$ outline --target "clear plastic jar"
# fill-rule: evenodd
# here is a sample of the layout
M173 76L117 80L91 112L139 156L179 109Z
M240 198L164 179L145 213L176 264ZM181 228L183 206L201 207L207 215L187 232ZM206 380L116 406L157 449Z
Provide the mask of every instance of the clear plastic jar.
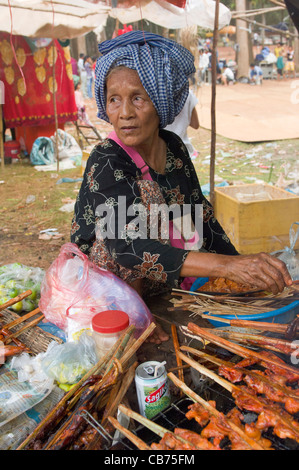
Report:
M119 310L109 310L96 314L92 319L92 335L95 341L97 351L99 358L104 356L111 348L129 325L129 319L128 315L124 312Z

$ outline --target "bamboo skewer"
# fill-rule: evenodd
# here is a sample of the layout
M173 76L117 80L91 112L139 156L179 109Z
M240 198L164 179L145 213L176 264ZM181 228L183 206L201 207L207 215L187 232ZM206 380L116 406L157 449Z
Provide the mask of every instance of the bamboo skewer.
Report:
M286 334L287 330L290 325L289 324L285 324L265 322L258 322L254 321L246 320L225 319L220 317L215 316L212 318L217 321L229 324L231 326L241 328L250 328L264 331L268 331L281 334ZM202 314L201 316L204 318L211 319L211 316Z
M183 383L173 374L169 372L168 376L173 382L177 386L188 396L195 402L199 403L210 412L209 413L217 418L221 417L228 424L230 428L238 434L252 449L257 450L266 450L262 446L253 439L246 435L246 433L238 426L234 422L227 418L215 408L198 395L192 390Z
M125 367L132 356L136 353L139 348L147 338L151 335L154 330L157 324L153 323L152 322L149 326L140 336L133 344L130 350L122 356L121 361L120 361L123 367Z
M274 359L266 357L258 352L248 349L219 337L218 336L206 331L206 329L199 327L193 323L188 323L188 329L192 332L199 336L227 349L232 352L246 358L254 358L260 361L267 362L273 365L286 370L293 373L298 374L298 370L282 362L277 361Z
M32 290L28 290L23 293L9 300L0 306L0 311L1 311L15 304L32 294Z
M214 381L215 382L221 385L227 390L230 392L232 392L235 386L218 375L192 359L180 352L179 354L182 360L188 364L193 368L202 374L208 377Z
M6 344L10 343L13 339L17 337L21 334L26 330L36 325L42 320L44 319L44 315L42 313L42 315L22 327L17 331L13 333L12 333L4 338L4 343Z
M60 401L42 421L26 440L19 446L17 450L23 449L32 441L44 440L49 433L49 427L57 426L63 418L67 416L78 400L85 388L84 383L94 375L99 373L105 367L110 370L109 375L104 372L103 378L106 376L104 380L100 378L92 388L92 403L95 404L99 399L99 395L107 391L107 387L103 387L103 382L106 380L108 386L115 384L108 380L111 374L118 370L118 377L122 373L137 350L152 332L156 326L153 322L132 345L131 344L128 350L127 346L135 329L132 324L115 344L107 354L91 369L84 376ZM68 424L64 425L55 436L47 445L47 449L51 448L55 449L55 446L65 445L64 434L61 432L67 430L67 426L72 426L72 421L67 419ZM114 356L114 361L113 366L110 361ZM71 412L75 418L76 411Z
M175 352L178 369L178 374L179 378L183 383L184 381L184 374L182 368L182 361L178 354L180 347L179 343L178 338L176 327L173 323L171 326L171 330L173 339L173 341Z
M27 320L33 316L41 312L39 308L36 308L36 309L18 318L3 326L4 328L8 330ZM1 328L0 330L1 332Z
M266 337L261 335L257 335L244 333L240 333L232 331L223 331L217 330L216 335L222 338L230 339L235 340L242 343L249 344L262 347L262 348L267 349L278 352L283 352L290 355L294 352L294 347L293 343L283 339ZM211 331L209 328L207 331Z
M135 419L135 420L149 429L160 437L163 438L166 433L168 433L175 437L175 439L179 440L183 445L187 445L192 446L193 449L196 448L199 450L201 450L199 446L196 446L187 440L173 433L165 428L150 420L133 411L121 404L119 407L119 411L121 412L130 418Z
M68 402L73 398L75 394L80 388L88 378L99 373L103 368L107 364L108 364L120 344L128 338L128 330L130 330L133 334L134 328L132 325L118 340L107 354L103 357L81 378L79 382L72 387L62 398L59 402L51 411L38 425L34 430L20 445L16 450L22 450L28 445L31 440L35 439L38 435L48 424L55 416L59 409L63 408L67 408Z
M151 450L151 448L143 441L130 431L121 425L120 424L116 419L110 416L109 415L108 419L111 424L118 430L128 439L140 450Z
M100 379L92 388L87 391L87 395L85 397L85 401L79 408L74 410L67 419L63 426L55 432L55 434L45 446L43 450L64 450L70 443L73 439L77 437L81 430L79 425L84 426L86 424L83 417L81 416L81 412L84 411L90 412L100 394L102 394L108 390L117 383L118 379L122 376L123 371L118 360L116 358L114 366L110 371L109 375L105 375L102 380Z
M128 370L123 379L119 389L115 395L111 394L111 399L109 399L108 403L104 412L101 424L104 426L106 421L110 417L114 415L119 405L126 393L134 378L135 374L135 370L138 364L136 361Z

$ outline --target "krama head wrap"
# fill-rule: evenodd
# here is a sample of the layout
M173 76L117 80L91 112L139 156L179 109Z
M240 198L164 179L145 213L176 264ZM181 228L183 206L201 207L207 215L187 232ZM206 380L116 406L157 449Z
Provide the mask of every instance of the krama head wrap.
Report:
M188 96L189 90L188 77L195 72L193 55L185 48L174 41L167 39L155 34L141 31L133 31L103 42L99 44L99 52L103 55L97 59L95 71L95 94L98 110L98 117L108 122L110 121L106 113L106 78L111 67L123 65L138 72L141 83L152 101L160 119L160 127L163 128L172 123L183 107Z

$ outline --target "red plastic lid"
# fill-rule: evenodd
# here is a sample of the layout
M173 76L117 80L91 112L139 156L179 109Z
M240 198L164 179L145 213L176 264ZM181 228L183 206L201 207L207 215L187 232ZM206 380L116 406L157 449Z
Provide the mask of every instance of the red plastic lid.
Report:
M108 311L101 312L95 315L92 319L92 327L94 331L101 333L113 333L118 332L123 330L129 326L129 319L128 315L124 312L119 310L106 310Z

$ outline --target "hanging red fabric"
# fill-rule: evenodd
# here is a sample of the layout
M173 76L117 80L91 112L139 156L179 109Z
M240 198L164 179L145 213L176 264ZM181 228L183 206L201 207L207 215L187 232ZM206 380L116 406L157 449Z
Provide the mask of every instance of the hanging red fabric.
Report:
M4 85L5 95L3 110L6 128L52 125L55 121L53 99L54 86L56 91L57 114L58 122L63 123L67 121L73 121L77 119L77 109L75 101L72 68L69 48L64 48L55 40L55 52L53 57L52 40L49 44L39 47L27 38L20 36L13 36L11 45L9 33L1 32L0 37L0 79ZM53 60L55 60L55 81L53 77Z

